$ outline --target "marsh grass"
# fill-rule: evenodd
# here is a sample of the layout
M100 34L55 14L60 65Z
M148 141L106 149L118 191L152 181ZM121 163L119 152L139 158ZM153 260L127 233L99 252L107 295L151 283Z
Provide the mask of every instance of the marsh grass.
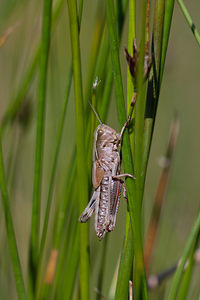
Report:
M1 199L5 219L6 241L3 241L2 246L8 241L14 279L11 288L3 291L7 298L30 299L102 299L132 299L130 293L134 292L134 299L141 300L152 298L148 288L145 266L148 256L148 267L152 262L152 249L156 247L156 237L159 231L159 219L152 214L148 232L151 232L152 224L156 222L151 250L146 251L144 264L144 193L149 157L156 120L157 109L160 99L161 89L174 6L174 0L157 0L153 7L150 1L143 1L139 7L140 14L136 20L136 0L108 1L95 5L94 21L88 14L90 8L85 1L63 0L57 1L54 8L51 0L43 0L42 27L38 45L31 45L35 52L22 75L21 83L5 108L1 119L0 178ZM123 137L122 148L122 157L124 172L136 175L136 180L126 179L128 201L127 205L125 230L121 230L121 236L124 241L119 246L118 237L112 238L112 233L108 234L101 244L97 243L91 219L87 224L78 224L78 217L86 206L92 191L91 179L93 132L97 123L89 103L96 108L103 122L107 120L112 97L112 89L115 95L119 129L123 126L128 117L133 94L137 94L131 122ZM190 287L192 272L195 266L193 256L198 245L200 218L198 214L181 257L181 261L170 284L165 287L165 299L186 299ZM14 178L24 176L23 180L32 186L33 196L28 215L32 220L23 250L18 241L19 230L16 230L16 223L13 197L18 200L21 194L15 184L8 180L10 172ZM19 164L8 160L6 153L8 141L15 132L17 127L21 133L20 141L27 136L31 139L35 154L34 165L29 173L33 176L24 175ZM133 57L133 42L136 37L138 61L135 78L132 77L127 64L127 87L123 86L122 63L120 57L123 34L125 35L129 54ZM63 14L68 21L58 25L61 32L69 35L70 53L62 37L56 47L64 48L65 57L57 58L60 64L49 58L55 56L52 45L57 42L52 36L59 33L55 29L58 20L62 20ZM36 75L39 66L39 75L37 91L37 108L33 103L30 107L32 118L29 123L25 121L29 114L24 105L28 93L34 84L33 79ZM55 67L54 83L63 82L63 99L55 98L50 81L49 63ZM199 35L183 2L177 0L199 45ZM11 148L11 157L18 162L20 142L16 147ZM91 22L90 28L91 36L86 42L87 33L82 36L86 22ZM55 127L54 138L48 139L49 129ZM145 62L152 67L145 79ZM84 47L89 40L91 44L87 49L87 55L84 56ZM45 117L56 105L57 115L54 110L50 117ZM167 183L170 179L168 174L162 197L166 192ZM189 258L189 266L184 274L184 265ZM28 189L27 199L31 199L32 191ZM133 281L133 290L129 289L129 280ZM162 198L158 214L160 216L163 203ZM129 28L123 31L127 19ZM98 83L94 90L93 85L97 77ZM29 256L28 260L23 259L24 253ZM25 216L20 219L22 228ZM26 165L27 154L22 163ZM6 272L8 281L11 272ZM0 49L7 43L6 38ZM67 56L67 65L63 66ZM49 154L48 146L53 153ZM9 38L14 34L15 28Z

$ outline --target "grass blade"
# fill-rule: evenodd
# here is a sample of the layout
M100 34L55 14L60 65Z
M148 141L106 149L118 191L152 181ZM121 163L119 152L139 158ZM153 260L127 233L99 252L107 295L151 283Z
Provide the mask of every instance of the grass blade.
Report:
M158 103L161 85L164 67L169 36L171 25L174 4L174 0L167 0L165 3L165 7L163 0L157 0L156 3L154 20L153 35L152 43L153 61L153 74L151 74L148 83L147 100L146 104L144 138L143 166L144 174L146 171L150 150L155 122Z
M136 259L135 262L135 266L137 275L136 279L135 290L136 299L140 299L141 294L143 294L144 299L147 299L147 291L145 275L143 257L142 242L141 229L140 208L134 199L135 188L135 184L129 179L127 179L127 186L129 205L131 220L132 227L134 235L135 255ZM121 74L119 56L118 52L119 48L118 43L118 37L116 29L116 22L114 6L112 1L106 0L106 9L108 26L110 37L110 48L112 60L112 64L114 76L116 98L119 118L120 124L124 124L126 117ZM122 155L123 155L125 171L129 173L133 174L133 166L131 156L130 144L127 132L124 133L123 140ZM142 76L143 79L143 73Z
M66 97L61 116L57 135L57 138L55 150L53 162L49 187L47 202L45 213L45 217L43 227L41 242L40 247L40 261L42 258L42 256L44 248L46 237L49 219L50 210L51 206L52 195L53 191L53 187L56 170L58 158L60 147L62 136L64 126L65 118L67 107L69 96L71 86L72 78L72 67L70 67L68 78L68 83L67 88Z
M179 120L176 115L174 119L172 122L171 130L170 132L170 136L163 165L155 197L152 212L150 218L149 224L147 230L145 242L144 253L145 267L147 274L151 257L153 248L155 241L157 233L160 216L161 210L163 206L163 203L165 196L168 184L171 166L171 164L176 143L179 131Z
M20 299L26 299L26 296L24 284L21 267L18 252L15 234L12 219L9 203L7 188L5 174L3 158L1 139L1 135L0 138L0 183L1 195L3 206L4 211L7 234L10 251L15 280L18 297Z
M40 247L39 264L41 263L46 237L49 219L49 217L51 206L52 197L54 180L55 176L58 158L61 142L64 127L65 119L67 108L69 97L72 80L72 74L73 72L72 67L72 63L69 68L68 77L67 76L68 79L66 91L66 96L63 107L60 119L59 128L58 128L56 145L55 150L52 168L51 173L49 188L47 201L45 213L42 235ZM79 29L80 31L80 27L82 15L82 2L80 3L79 16Z
M135 284L135 299L148 299L147 292L146 279L144 267L143 249L142 232L142 219L141 221L142 213L142 202L143 198L144 186L145 173L143 167L143 154L144 124L145 108L146 104L145 93L146 89L144 82L144 65L145 45L146 23L146 18L147 4L144 0L142 6L141 34L141 38L140 47L138 68L136 76L137 94L136 106L135 117L135 150L134 154L135 158L134 160L135 166L135 175L136 179L135 184L136 188L135 211L136 225L138 232L137 243L135 246L135 268L134 272ZM136 289L136 285L138 286Z
M195 243L191 252L190 256L188 260L188 264L183 276L182 284L181 285L177 299L178 300L183 300L187 299L187 296L189 291L192 275L195 263L194 255L195 253L196 245L197 247L196 243ZM198 241L198 238L197 239Z
M169 38L170 31L171 27L172 18L174 6L174 0L166 0L165 5L164 21L163 25L162 44L161 62L160 65L160 82L159 86L161 86L161 84L164 68L166 56L167 49Z
M126 230L125 239L123 247L121 256L118 276L115 297L115 299L126 299L128 295L128 283L130 279L132 267L133 257L133 232L131 228L129 211L127 212L126 223ZM129 22L128 45L128 50L131 55L133 55L133 43L135 36L135 0L131 0L129 3ZM134 86L131 74L127 66L127 107L130 107L134 91ZM134 139L131 135L131 149L133 155L134 149Z
M11 123L14 121L17 114L20 109L23 102L29 86L32 80L37 68L39 58L40 56L41 44L40 42L37 46L33 57L26 73L24 77L17 93L12 96L9 104L8 107L5 112L0 125L3 132L6 126L10 121ZM56 22L60 13L62 10L65 0L59 0L61 1L57 4L53 13L52 20L52 28L55 27Z
M191 231L182 255L180 264L175 274L173 279L172 284L169 295L168 300L175 300L178 293L181 281L183 274L185 264L190 254L192 248L196 240L200 230L200 210L197 217L197 218L195 222Z
M182 12L188 24L189 25L192 32L193 33L196 40L199 46L200 46L200 36L197 29L196 28L195 24L194 24L190 15L187 9L182 0L177 0L177 1Z
M128 295L128 283L130 279L132 269L133 257L133 238L132 229L130 223L130 219L129 214L127 214L126 227L126 234L121 256L120 263L118 276L116 290L115 295L115 299L127 299Z
M88 200L88 179L86 159L85 132L85 125L83 103L82 78L81 72L80 49L78 30L77 13L77 8L76 1L72 0L68 0L68 6L70 26L70 30L72 53L73 70L74 80L75 100L76 122L76 135L77 157L77 181L78 185L79 197L79 213L81 214L87 204ZM80 225L80 291L81 299L84 300L89 299L89 255L88 251L89 245L88 228L88 224Z
M32 284L34 284L36 273L37 266L38 262L39 248L39 239L40 217L40 199L42 182L42 164L43 156L44 136L45 114L46 90L47 78L48 56L50 44L51 22L52 0L44 0L43 19L42 31L41 54L40 68L39 91L38 97L37 120L36 145L35 154L35 163L34 178L33 195L32 218L31 230L30 253L30 269L32 280Z

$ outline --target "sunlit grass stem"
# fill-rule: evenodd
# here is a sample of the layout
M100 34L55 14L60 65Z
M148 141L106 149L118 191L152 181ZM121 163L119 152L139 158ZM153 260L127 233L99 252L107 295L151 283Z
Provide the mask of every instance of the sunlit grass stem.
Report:
M86 125L85 127L84 111L83 102L82 79L81 70L80 49L78 29L78 25L77 10L76 1L72 0L68 0L69 21L70 27L71 45L72 51L73 73L74 82L75 100L76 126L76 135L77 157L77 177L79 205L79 213L81 214L87 204L88 200L88 178L86 158L85 131ZM88 224L83 224L85 225L80 226L80 294L81 300L89 300L89 251L88 253L89 245L88 228Z
M52 0L44 0L43 16L42 27L42 37L40 57L40 68L39 89L38 96L37 119L36 137L35 156L34 176L33 193L32 216L31 232L30 245L30 275L33 286L35 284L36 276L38 261L39 254L40 220L40 209L41 195L42 179L43 159L44 137L45 115L46 93L47 78L48 58L50 44L51 26Z
M25 300L26 298L26 294L25 290L23 277L21 267L18 251L15 234L12 218L9 202L5 172L3 157L2 147L1 140L1 132L0 134L0 182L1 198L4 212L7 235L10 253L12 264L15 280L16 287L19 300L20 299Z

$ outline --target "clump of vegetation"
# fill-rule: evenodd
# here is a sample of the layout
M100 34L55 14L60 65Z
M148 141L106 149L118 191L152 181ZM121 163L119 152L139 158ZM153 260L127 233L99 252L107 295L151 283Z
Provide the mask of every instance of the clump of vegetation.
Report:
M194 224L189 226L188 237L183 235L184 242L178 241L177 232L172 232L169 243L178 247L179 252L162 264L162 254L167 255L166 249L157 246L165 195L170 192L170 177L175 148L179 131L179 118L177 113L172 120L170 114L164 114L167 124L172 123L165 157L161 161L161 172L156 192L151 192L147 197L148 183L152 184L156 170L148 166L154 161L150 159L151 144L159 145L153 132L160 120L158 106L163 96L161 86L165 83L164 70L173 17L174 0L139 1L131 0L114 1L107 0L96 3L70 0L44 0L42 8L39 1L20 2L19 7L4 0L2 5L1 20L0 57L3 66L1 71L2 91L0 135L0 184L3 222L1 230L2 240L0 254L2 265L0 290L3 299L125 299L185 299L199 294L197 279L191 280L199 258L198 242L200 226L200 213L195 217ZM97 110L103 122L121 128L129 116L132 116L128 129L124 132L122 144L122 167L125 173L134 174L136 180L126 177L127 203L123 213L119 212L115 231L107 234L103 241L99 242L93 230L93 222L79 224L78 218L88 204L92 191L92 161L93 133L97 124L89 103ZM177 1L198 45L200 45L200 36L182 0ZM186 217L172 207L168 217L174 225L177 219L184 222ZM157 256L159 268L154 268L154 250ZM182 205L180 200L175 198L176 209ZM120 46L124 40L127 47L124 49ZM152 271L157 270L158 275L151 275ZM173 194L180 199L177 191ZM40 10L42 14L34 14ZM166 107L171 105L170 100Z

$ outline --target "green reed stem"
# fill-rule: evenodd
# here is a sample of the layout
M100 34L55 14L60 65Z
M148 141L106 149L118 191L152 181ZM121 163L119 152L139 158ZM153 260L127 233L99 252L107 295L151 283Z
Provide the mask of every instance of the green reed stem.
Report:
M6 126L9 122L13 122L25 98L26 93L36 71L38 64L39 56L40 58L41 43L39 43L36 48L34 55L31 61L27 71L23 79L18 91L12 97L4 115L1 122L1 128L3 132ZM52 28L54 28L60 14L62 10L65 0L60 0L56 6L55 7L52 18Z
M193 33L196 40L199 46L200 46L200 36L198 31L188 11L185 5L182 0L177 0L177 1L182 12L192 32Z
M57 138L54 156L51 174L49 188L47 202L45 213L45 217L43 227L41 242L40 247L40 253L39 260L41 264L42 256L43 252L46 238L47 230L49 222L49 218L51 206L54 182L56 170L58 158L61 142L64 128L65 120L70 91L72 80L72 74L73 72L72 67L72 63L69 68L68 77L67 87L66 91L66 95L60 119L60 121L58 129ZM80 27L82 15L82 3L80 0L79 15L79 29Z
M147 299L147 291L145 275L143 257L142 241L141 232L141 216L140 205L136 204L134 197L135 191L135 185L131 179L127 179L128 202L130 211L131 222L134 235L135 257L135 269L137 274L135 286L135 291L136 299L142 299L141 294L144 299ZM118 52L119 50L118 35L116 29L117 28L116 23L115 11L113 1L106 0L106 6L107 20L110 38L110 48L112 60L113 71L114 77L116 98L120 124L124 124L126 117L121 74L119 56ZM130 148L130 144L127 131L124 133L123 139L122 156L123 154L124 165L126 173L133 174L133 168L131 152ZM143 79L143 73L142 76Z
M74 78L75 101L76 121L76 135L77 157L77 179L78 185L79 207L79 213L81 214L87 204L88 200L88 179L86 157L85 132L85 128L84 112L83 103L82 80L81 70L80 49L78 29L77 8L76 1L72 0L68 0L68 7L70 26L71 43L72 51L73 72ZM88 224L83 224L85 225L80 226L80 298L83 300L89 300L89 255L88 251L89 247Z
M181 262L175 274L173 279L171 288L168 300L175 300L177 296L181 282L184 270L184 267L189 256L195 241L199 233L200 229L200 210L197 217L189 236L181 258Z
M15 280L16 287L19 300L20 299L26 299L26 295L23 278L20 262L17 246L14 228L12 218L9 202L5 172L2 149L1 136L1 132L0 135L0 185L1 195L4 213L5 217L5 221L7 233L8 242L10 251L10 253L12 264Z
M133 233L131 228L130 217L129 212L127 212L126 223L126 230L125 239L122 251L119 269L117 284L116 288L115 299L127 299L128 295L128 291L129 285L128 283L131 277L132 264L133 260ZM128 50L131 55L133 54L133 43L135 36L135 0L131 0L129 3L129 22L128 45ZM128 66L127 68L127 107L130 107L134 91L134 87L132 77L130 73ZM134 151L134 138L131 137L131 142L130 140L132 156Z
M44 139L45 112L46 92L47 77L48 59L49 49L50 45L51 23L52 0L44 0L44 2L42 32L40 67L39 91L38 98L37 119L36 140L35 159L34 178L33 195L32 218L31 230L30 251L31 276L33 281L35 281L36 271L38 263L39 247L40 225L40 210L42 178L42 170Z

